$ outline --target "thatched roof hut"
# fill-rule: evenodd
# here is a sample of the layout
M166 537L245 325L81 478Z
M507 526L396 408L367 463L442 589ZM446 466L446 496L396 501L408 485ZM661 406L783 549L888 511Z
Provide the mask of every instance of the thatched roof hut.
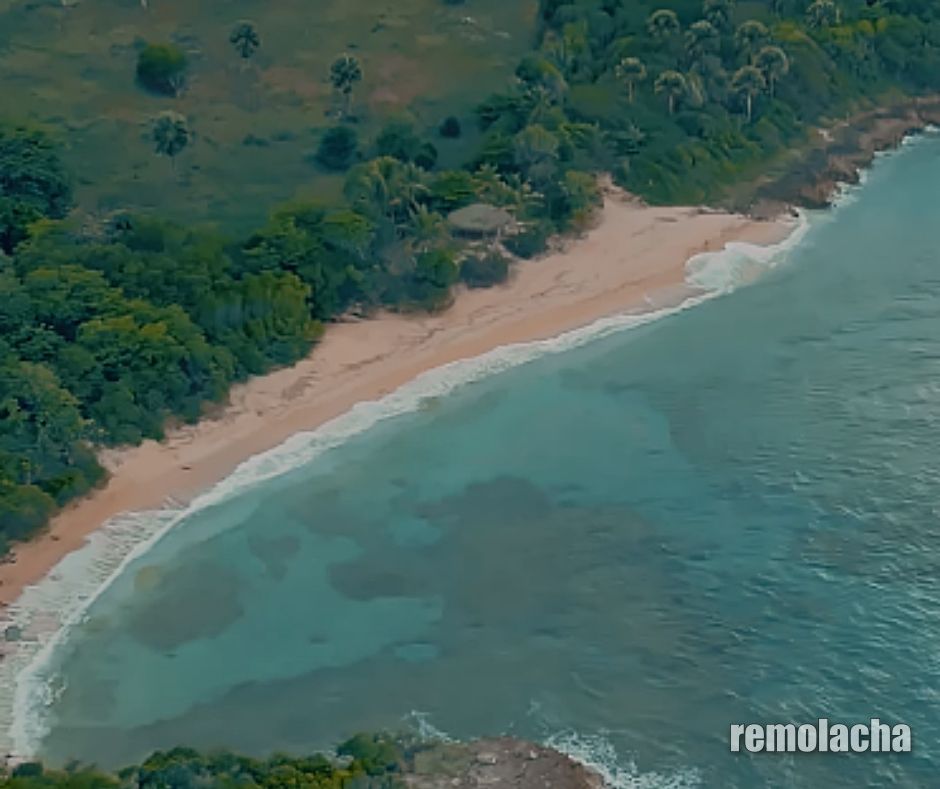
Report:
M454 231L461 234L478 237L497 235L497 234L514 224L514 217L507 211L498 207L482 203L475 203L454 211L448 215L447 219Z

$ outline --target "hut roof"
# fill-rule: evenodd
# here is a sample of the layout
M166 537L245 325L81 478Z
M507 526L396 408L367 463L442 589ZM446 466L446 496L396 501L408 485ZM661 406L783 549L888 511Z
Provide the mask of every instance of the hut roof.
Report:
M482 203L475 203L454 211L448 215L448 221L455 229L466 232L493 233L509 225L514 221L512 215L504 209Z

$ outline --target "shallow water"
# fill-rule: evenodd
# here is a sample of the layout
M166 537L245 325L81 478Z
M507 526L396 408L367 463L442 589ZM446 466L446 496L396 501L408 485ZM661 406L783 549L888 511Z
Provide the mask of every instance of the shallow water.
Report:
M192 516L125 572L94 605L55 662L57 695L43 752L58 762L74 756L112 766L179 742L257 751L322 747L358 729L397 725L414 711L458 738L505 732L551 741L593 758L617 759L620 786L922 787L938 770L940 659L940 459L940 139L925 138L880 162L857 196L815 226L786 262L755 284L669 318L493 376L378 426L286 475ZM730 754L727 737L731 723L863 722L874 716L913 727L914 753L881 755Z

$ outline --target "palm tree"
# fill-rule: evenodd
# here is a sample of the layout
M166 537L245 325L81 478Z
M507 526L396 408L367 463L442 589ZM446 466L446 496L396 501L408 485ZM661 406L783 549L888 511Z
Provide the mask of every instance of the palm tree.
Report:
M766 82L762 73L756 66L746 65L736 72L732 80L732 91L738 95L744 96L746 100L747 116L748 123L752 120L752 111L753 97L766 87Z
M429 211L425 205L419 205L417 209L410 212L408 232L409 237L408 246L414 252L421 254L447 246L451 239L450 228L442 215L435 211Z
M704 0L703 5L703 12L706 20L719 30L726 30L730 26L732 13L735 5L734 0Z
M351 206L368 217L390 220L397 224L418 210L419 200L427 191L424 171L412 164L405 164L392 157L382 156L358 165L351 170L344 188L344 193Z
M616 68L616 73L619 79L623 80L627 85L630 104L634 102L635 84L646 79L647 71L645 66L642 61L635 57L625 57L620 62Z
M674 71L664 71L657 79L655 83L655 92L658 94L665 94L667 97L670 116L674 113L676 99L682 99L687 90L687 82L685 77L681 73Z
M652 13L647 22L650 35L655 39L663 42L680 31L680 24L677 15L673 11L666 9L661 9Z
M769 31L763 24L755 20L749 20L742 23L737 29L735 33L735 42L738 48L750 61L756 51L766 42L769 37Z
M192 132L185 117L172 111L165 111L158 116L153 124L152 136L155 152L159 155L169 156L174 174L176 173L175 157L187 147L192 137Z
M235 25L230 35L229 41L246 64L261 45L261 40L253 23L249 21L241 21Z
M833 0L816 0L807 8L807 21L810 27L815 28L819 28L831 26L839 23L840 17L839 10Z
M718 30L710 21L700 20L691 25L685 36L686 48L691 60L697 62L707 55L713 54L719 49L720 39Z
M359 61L351 55L344 53L331 64L330 77L334 90L343 96L343 116L348 116L350 111L353 88L362 78L362 71Z
M768 84L771 97L775 96L775 86L777 81L788 73L789 67L789 62L785 53L781 48L774 46L765 46L758 53L754 59L754 64L762 73Z
M551 114L557 103L549 89L542 85L534 85L526 88L522 95L523 105L527 113L526 124L537 124Z

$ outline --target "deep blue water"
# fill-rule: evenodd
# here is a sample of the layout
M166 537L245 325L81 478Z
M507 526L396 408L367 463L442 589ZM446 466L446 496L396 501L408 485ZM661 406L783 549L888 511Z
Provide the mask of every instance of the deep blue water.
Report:
M133 566L98 602L61 657L62 684L44 751L57 761L75 756L113 766L170 744L299 750L325 746L359 729L397 725L414 710L456 738L507 732L617 754L621 786L783 787L817 789L940 786L940 450L940 140L929 137L878 163L857 198L817 224L785 262L755 284L666 319L501 373L369 431L303 467L194 516ZM727 740L731 723L865 721L874 716L913 727L911 754L730 754Z

